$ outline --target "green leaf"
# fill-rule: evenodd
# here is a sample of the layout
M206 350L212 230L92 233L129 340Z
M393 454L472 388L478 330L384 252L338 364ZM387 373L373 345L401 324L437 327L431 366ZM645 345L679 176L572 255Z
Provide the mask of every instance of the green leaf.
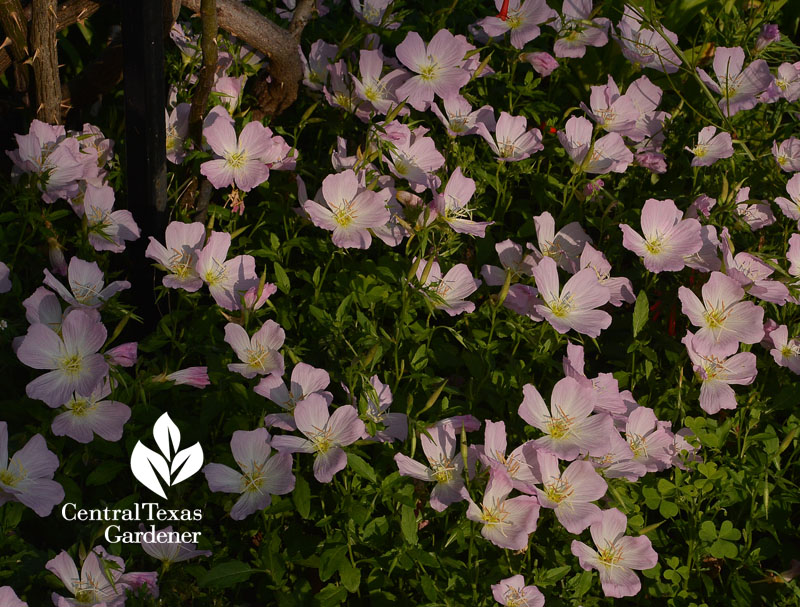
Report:
M571 570L571 566L564 566L551 569L544 573L544 575L539 578L539 584L542 586L548 586L554 584L561 579Z
M342 583L347 590L351 593L357 592L361 579L361 573L359 569L351 564L349 560L345 560L340 566L339 571Z
M307 519L309 518L310 510L310 488L308 482L303 478L299 476L295 476L295 487L292 493L292 499L298 512L302 518Z
M347 591L343 586L339 586L332 584L328 584L325 588L316 595L316 597L322 607L338 605L345 601L347 597Z
M635 304L633 316L633 336L635 338L647 322L649 317L649 302L646 294L644 290L641 290L638 295Z
M287 274L280 264L278 262L274 262L274 270L276 278L276 284L279 289L285 294L289 294L290 290L290 282Z
M343 544L339 544L327 549L322 554L320 559L319 576L322 581L326 581L332 576L335 571L339 570L344 558L346 561L347 550L347 546Z
M679 509L675 503L666 500L662 500L662 501L659 507L659 511L662 516L666 518L671 518L678 514Z
M204 576L200 579L198 583L201 588L207 587L222 588L231 586L246 580L254 573L261 570L251 568L249 565L240 561L230 561L218 565L214 567Z
M738 550L735 544L718 538L711 546L709 549L711 555L716 558L734 558L738 555Z
M732 521L725 520L721 525L719 532L719 537L725 540L738 541L741 537L741 533L738 529L734 528Z
M88 476L85 483L90 486L100 486L106 484L117 476L127 466L118 462L107 461L96 467Z
M376 483L376 474L372 466L359 456L353 453L347 453L347 459L349 467L358 475L365 478L371 482Z
M702 524L698 534L700 539L708 542L712 542L717 539L717 533L715 525L712 521L704 521Z
M414 546L418 541L418 527L414 508L405 505L402 506L401 521L401 530L406 541Z

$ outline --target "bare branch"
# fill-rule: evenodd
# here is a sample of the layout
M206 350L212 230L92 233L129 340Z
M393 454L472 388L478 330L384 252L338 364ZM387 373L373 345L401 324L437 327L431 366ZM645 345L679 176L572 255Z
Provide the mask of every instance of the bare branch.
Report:
M199 79L192 101L189 119L189 126L191 137L199 148L202 142L202 125L206 107L211 90L213 86L218 57L217 38L218 30L216 0L201 0L202 33L201 38L202 64Z
M15 66L15 84L17 92L24 94L28 88L28 66L24 62L28 54L28 46L27 42L28 36L27 23L22 6L19 0L0 0L0 22L6 35L11 42L11 52Z
M58 68L58 59L56 43L57 25L56 0L32 0L32 26L31 45L34 50L32 61L36 88L37 118L51 124L59 124L61 120L61 89Z
M299 0L296 5L291 23L290 22L289 30L292 35L299 44L301 33L311 18L316 4L315 0Z

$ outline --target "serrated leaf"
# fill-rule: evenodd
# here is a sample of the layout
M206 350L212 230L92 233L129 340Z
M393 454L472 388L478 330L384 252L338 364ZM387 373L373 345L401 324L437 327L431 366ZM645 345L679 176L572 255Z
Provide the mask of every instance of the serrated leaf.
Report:
M372 466L359 456L353 453L347 453L347 461L349 466L356 474L365 478L371 482L376 483L376 474Z
M633 337L635 338L648 321L649 315L649 302L646 293L642 289L638 295L635 304L633 316Z
M204 576L199 580L198 585L202 588L207 587L222 588L231 586L242 582L246 580L254 573L261 571L252 568L247 564L240 561L231 561L217 565L214 567Z
M415 513L412 507L403 505L401 513L401 531L406 541L410 544L415 545L418 541L418 527Z

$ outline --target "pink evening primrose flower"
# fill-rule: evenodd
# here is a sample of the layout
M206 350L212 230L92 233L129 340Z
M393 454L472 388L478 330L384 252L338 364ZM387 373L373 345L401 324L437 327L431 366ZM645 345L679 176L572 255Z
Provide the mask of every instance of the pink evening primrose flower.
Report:
M563 18L558 16L553 24L558 33L558 38L554 45L554 53L556 57L562 57L579 58L585 56L586 46L599 47L605 46L608 41L607 32L611 22L605 18L599 18L591 19L593 7L592 0L564 0L562 7Z
M683 219L683 214L671 199L663 200L649 199L645 202L641 215L642 237L629 226L623 223L619 226L623 233L623 246L642 258L646 268L655 273L666 271L680 271L685 265L684 257L697 253L702 248L701 227L697 219Z
M530 442L520 445L507 456L507 438L504 421L494 422L486 420L483 450L479 454L482 463L488 467L500 467L504 469L510 478L515 489L524 493L535 494L534 485L540 482L538 475L535 461L531 462L534 458L538 448Z
M276 448L291 453L298 452L315 454L314 475L319 482L330 483L334 475L345 468L347 464L347 456L342 448L360 439L365 430L365 426L358 416L358 412L352 405L344 405L337 408L331 416L328 410L328 403L320 394L310 394L295 406L294 417L297 427L307 438L292 436L280 436L273 438L272 444Z
M138 342L127 342L105 351L104 355L110 366L116 366L129 368L135 365L138 357L137 354Z
M153 237L149 237L150 242L145 252L145 256L158 262L169 273L161 279L164 286L170 288L181 288L189 292L195 292L202 286L203 280L199 275L196 268L197 262L197 254L202 250L205 239L205 226L199 222L188 224L178 221L172 221L167 227L165 233L166 246L162 245Z
M702 302L688 287L680 286L678 295L682 303L682 310L694 326L701 327L692 340L692 345L699 354L704 355L714 354L720 357L731 355L737 351L739 343L753 344L760 342L764 334L763 323L764 309L748 301L743 301L744 291L735 280L719 272L712 272L710 279L702 287Z
M9 277L10 274L10 270L6 264L0 261L0 293L5 293L11 290L12 286L12 283Z
M169 113L165 108L166 118L166 147L167 151L166 156L169 161L174 164L181 164L186 156L186 147L188 143L189 131L189 117L191 106L188 102L179 104Z
M595 248L590 244L586 243L580 258L579 269L591 268L595 273L600 284L609 290L609 303L617 308L624 303L634 303L636 299L633 293L633 287L630 279L623 277L613 277L610 275L612 267L603 253Z
M399 104L396 93L397 88L405 82L409 75L405 70L396 69L381 77L384 64L383 55L379 50L361 50L359 63L361 79L352 76L356 94L364 101L370 104L378 114L386 114Z
M756 41L755 47L756 51L761 51L771 44L780 40L781 36L778 25L776 24L764 24Z
M720 159L730 158L734 152L730 134L723 132L715 135L716 131L716 127L712 126L706 126L699 132L697 144L692 148L684 148L696 156L692 159L691 166L695 167L700 166L710 166Z
M556 261L545 256L533 270L534 277L543 304L535 306L537 312L547 320L556 331L563 334L571 329L595 338L611 324L611 317L607 312L594 309L607 303L610 297L608 289L600 284L594 271L589 268L581 270L569 279L562 289L560 289Z
M621 47L624 56L635 65L646 67L669 74L676 72L679 68L681 61L661 34L648 28L643 28L640 15L631 6L625 5L623 16L618 26L620 32L614 35ZM678 39L677 35L662 26L664 33L673 44L677 45Z
M36 434L28 440L24 447L14 454L9 461L8 454L8 430L6 421L0 421L0 505L10 501L16 501L34 510L40 517L49 516L54 506L62 501L65 495L63 487L52 478L59 465L58 456L47 449L46 441L41 434Z
M786 172L800 172L800 139L791 136L789 139L783 141L779 144L773 139L772 152L773 156L782 170Z
M514 550L523 550L527 548L529 535L536 530L539 513L539 504L535 496L521 496L507 499L513 488L512 481L504 468L491 468L488 484L485 491L481 508L468 498L468 509L466 515L468 519L482 524L481 535L498 547Z
M535 52L525 54L522 58L529 63L532 67L540 76L545 77L549 76L554 71L558 68L559 65L556 59L546 52Z
M216 157L202 164L199 171L218 189L235 184L238 189L248 192L268 179L270 171L261 157L269 152L273 143L270 130L258 121L250 122L243 128L238 138L232 121L228 119L227 110L217 105L204 123L203 135ZM220 115L220 111L225 113L225 117Z
M791 104L800 98L800 62L792 64L784 61L778 68L778 74L771 83L767 90L759 97L759 101L770 103L782 98Z
M779 281L767 279L773 274L774 270L771 266L752 254L745 252L737 253L734 257L727 227L723 228L720 240L720 248L725 265L726 274L737 282L748 294L777 305L782 305L791 300L789 291L785 284Z
M186 368L172 373L165 376L165 380L173 381L175 385L188 385L196 388L203 389L210 384L206 366L195 366Z
M132 285L127 281L114 281L104 288L104 280L103 273L96 262L88 262L72 256L68 269L68 276L69 290L46 269L43 270L45 277L43 283L55 291L65 301L74 307L94 309L101 307L107 300L119 291L127 289Z
M495 134L491 134L486 122L476 123L477 133L486 140L499 162L508 162L524 160L534 153L544 149L541 131L537 128L527 130L527 119L523 116L513 116L506 112L502 112L493 130Z
M365 189L360 183L354 171L349 169L340 173L329 175L322 182L322 193L327 207L308 199L303 204L303 208L310 216L313 223L320 228L332 231L332 240L335 245L344 248L367 249L371 244L372 238L369 230L380 228L388 222L391 216L378 193Z
M0 606L5 607L28 607L27 603L19 599L14 590L9 586L2 586L0 589Z
M439 185L439 179L432 174L444 165L446 158L436 149L434 139L424 136L428 129L418 127L412 131L405 125L394 122L387 126L387 131L392 131L395 136L391 141L394 145L389 150L386 161L390 170L396 177L407 180L415 192L421 192L427 188L433 189Z
M587 118L573 116L567 121L564 132L558 131L558 139L575 164L578 170L595 174L601 174L609 172L625 172L627 168L633 161L633 153L628 149L619 133L609 133L597 139L592 143L593 125Z
M109 186L105 185L98 187L91 184L87 184L83 202L84 211L87 222L89 243L98 251L107 250L116 253L122 252L125 248L125 241L132 241L138 239L140 235L140 230L129 210L122 210L112 211L114 200L114 190Z
M591 239L578 222L572 222L556 231L555 226L555 220L550 212L546 211L533 218L537 240L538 248L529 243L526 247L533 252L534 261L538 262L544 257L551 257L560 268L573 274L579 270L579 260L585 245L591 243Z
M434 261L431 265L426 280L421 285L424 289L423 293L432 303L435 309L444 310L449 316L455 316L465 312L470 313L475 310L475 303L464 300L479 288L481 281L473 278L472 273L464 263L453 266L443 277L438 262ZM421 281L427 263L420 263L417 272L417 279Z
M772 345L770 353L775 361L779 366L786 367L796 374L800 375L800 338L796 337L789 339L787 326L782 324L773 330L770 334Z
M591 389L582 385L573 377L565 377L557 382L552 391L549 410L537 389L532 384L524 384L523 389L524 398L518 409L518 413L523 420L543 432L545 436L535 440L534 444L564 460L574 460L580 455L602 455L608 447L608 436L612 421L606 414L591 415L594 407Z
M384 425L383 429L380 429L372 436L365 424L365 432L361 439L372 439L382 442L392 442L396 440L405 441L408 435L408 419L406 414L387 411L394 400L389 385L382 383L376 374L369 378L370 386L374 393L370 390L365 390L367 405L365 415L371 422Z
M226 259L231 242L231 235L226 232L212 232L205 246L197 255L196 272L208 287L210 293L218 305L227 310L237 310L241 308L241 296L253 286L259 284L259 278L255 271L255 259L249 255L240 255L229 260Z
M609 450L601 457L593 457L589 459L595 467L602 469L604 478L624 478L633 483L646 474L647 470L645 466L634 458L634 454L628 442L615 431L609 435L610 441Z
M638 569L643 570L655 567L659 556L653 549L650 539L645 536L632 537L625 536L627 517L616 508L603 511L601 519L591 525L590 531L597 550L591 548L582 542L574 539L571 545L571 551L579 560L580 566L587 571L594 569L598 570L604 595L617 598L636 595L641 589L641 582L633 570Z
M108 366L102 354L97 353L107 338L107 330L101 322L86 311L75 309L67 314L61 326L61 337L45 324L32 324L16 353L20 361L32 368L51 370L28 383L26 393L30 398L41 400L51 407L58 407L69 401L73 392L90 395L108 372Z
M394 459L401 475L429 482L437 482L430 495L430 505L436 512L441 512L453 503L465 500L469 497L463 477L464 465L463 457L459 452L459 437L462 427L467 431L477 430L480 423L469 415L459 423L449 420L443 420L426 430L430 437L424 434L419 438L429 466L426 466L400 453L395 454Z
M142 549L150 556L161 561L165 567L175 563L185 561L200 556L210 557L212 553L210 550L197 550L196 544L187 542L177 542L169 541L173 533L173 529L171 525L157 531L149 536L143 524L140 524L140 530L146 533L141 542ZM151 537L153 541L146 541L144 537Z
M487 35L493 38L502 37L506 32L510 32L510 38L512 46L518 49L522 49L526 43L538 37L540 33L539 25L557 18L557 13L546 4L545 0L511 0L507 7L507 15L505 19L495 16L486 17L478 21L477 25L481 27ZM500 11L505 0L495 0L496 9Z
M665 469L671 465L673 460L675 439L660 423L652 410L646 407L638 406L629 414L625 429L625 438L633 454L634 461L644 466L647 472L653 472Z
M230 515L233 520L241 520L254 513L264 509L270 505L272 495L282 495L292 492L295 486L295 478L292 472L292 455L288 452L273 452L268 431L264 427L251 431L234 431L231 441L231 450L241 473L225 465L213 463L208 464L202 469L211 491L242 494L232 508Z
M502 580L497 584L491 586L494 599L500 604L509 607L543 607L545 602L545 598L536 586L530 585L526 585L522 575L516 575Z
M495 248L502 266L484 265L481 269L481 275L488 286L498 286L503 285L507 271L511 273L513 281L525 276L532 276L532 271L537 262L533 254L525 255L521 246L508 239L495 244Z
M713 62L714 71L717 79L715 82L701 67L696 69L702 81L713 91L723 97L718 103L724 115L730 117L742 110L752 109L757 103L756 96L765 91L773 79L766 62L762 59L756 60L743 69L745 57L743 49L739 47L717 47Z
M495 222L481 222L472 220L472 210L467 206L475 192L475 181L463 175L461 168L457 167L450 177L444 191L440 194L436 194L433 201L434 208L439 216L444 221L456 232L484 238L486 227Z
M469 102L460 95L456 95L443 99L444 112L443 113L435 103L431 105L431 110L444 125L448 133L452 137L475 134L477 130L476 123L494 120L492 108L487 105L473 111Z
M731 388L731 384L742 385L751 385L757 376L756 357L752 352L742 352L729 357L717 357L713 353L703 356L699 355L692 346L693 334L688 330L682 341L686 347L696 374L702 381L699 400L701 408L709 414L715 414L721 409L735 409L737 404L734 390Z
M308 60L303 57L304 79L302 84L314 90L321 91L327 83L328 75L328 68L334 61L338 52L338 46L326 42L321 39L311 44Z
M788 249L786 254L786 258L790 263L788 270L788 272L791 276L800 277L800 234L795 233L791 235L788 241Z
M626 95L622 95L613 77L609 75L607 84L600 86L591 86L590 108L581 102L582 108L600 127L609 132L618 132L624 134L634 128L639 117L639 113L631 98Z
M775 201L778 205L785 216L798 222L798 227L800 227L800 173L796 173L789 180L786 185L786 191L790 198L782 197L778 197Z
M245 330L241 325L234 323L228 323L225 327L225 340L232 348L241 362L228 364L228 371L239 373L244 377L250 379L258 375L273 375L280 377L284 371L284 362L279 350L283 345L285 338L284 330L273 320L267 320L257 332L250 338Z
M26 310L26 318L31 325L38 323L44 324L55 332L60 334L63 317L61 306L57 296L44 287L38 287L31 296L25 299L22 303Z
M416 75L407 80L397 91L397 95L400 100L406 99L411 106L419 111L427 110L436 95L443 99L456 95L459 91L470 79L470 73L461 67L465 52L462 46L447 29L438 30L427 46L417 32L409 32L403 42L396 47L395 53L398 60Z
M392 30L398 28L400 24L391 14L387 16L386 12L393 0L351 0L351 4L356 15L363 21L376 27L381 27Z
M618 381L609 373L600 373L596 378L590 379L584 373L584 350L582 346L569 342L567 346L567 356L562 359L563 368L565 375L574 379L582 386L589 388L593 410L597 413L608 413L614 415L624 414L627 410L626 404L620 391Z
M543 488L536 488L538 499L542 507L554 510L556 517L568 532L578 534L601 517L601 509L591 502L604 496L607 489L607 483L595 470L591 462L583 460L571 462L564 471L560 471L556 456L546 451L539 451L537 455Z
M76 392L64 405L65 411L56 416L52 423L53 434L57 436L68 436L81 443L88 443L92 441L95 434L106 440L113 442L120 440L123 433L123 428L131 415L131 408L120 402L106 399L111 393L111 383L107 377L91 394L85 396Z
M324 389L330 384L330 377L327 371L312 366L302 362L296 364L292 372L289 386L287 386L278 374L272 374L262 379L252 390L258 394L271 401L288 412L285 413L269 414L265 417L265 423L268 428L274 426L291 432L297 429L293 415L296 404L312 394L320 394L329 406L333 400L333 395Z

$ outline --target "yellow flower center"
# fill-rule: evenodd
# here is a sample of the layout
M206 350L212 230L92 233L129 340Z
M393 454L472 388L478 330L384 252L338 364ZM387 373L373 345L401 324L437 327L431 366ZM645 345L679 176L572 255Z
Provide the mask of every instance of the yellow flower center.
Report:
M226 163L233 169L239 169L243 168L247 160L247 155L245 151L238 150L235 152L227 153L225 156Z
M58 368L67 375L73 377L79 375L82 369L82 358L80 354L72 354L62 357L58 362Z

